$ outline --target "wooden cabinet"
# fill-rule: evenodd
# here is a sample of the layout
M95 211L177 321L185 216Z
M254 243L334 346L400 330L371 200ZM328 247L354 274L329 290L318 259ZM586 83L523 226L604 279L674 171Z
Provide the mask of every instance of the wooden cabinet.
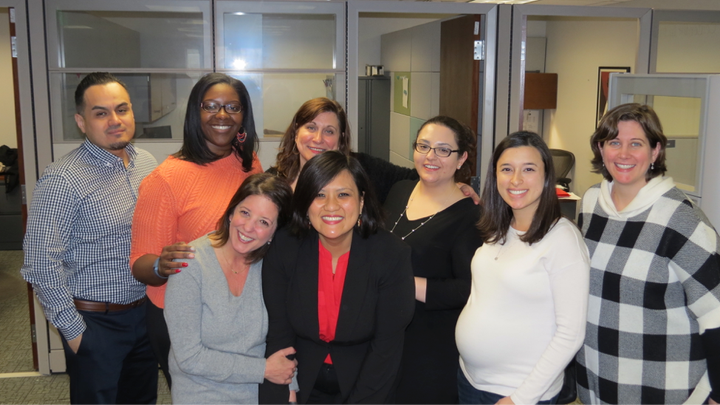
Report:
M534 73L526 72L525 77L523 108L525 110L555 109L557 104L557 87L558 75L555 73Z

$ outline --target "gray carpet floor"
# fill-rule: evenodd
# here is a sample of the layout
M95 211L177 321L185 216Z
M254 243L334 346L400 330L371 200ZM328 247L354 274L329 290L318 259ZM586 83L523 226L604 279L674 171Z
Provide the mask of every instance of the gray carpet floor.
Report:
M27 283L21 278L20 271L23 260L22 251L0 251L0 318L2 325L0 329L0 373L9 373L33 371L32 354L32 339L29 318Z
M29 317L27 284L20 275L23 258L22 251L0 251L0 404L69 404L69 377L63 373L46 376L19 376L33 372L32 351L32 341ZM164 378L160 372L157 404L171 404L170 392Z

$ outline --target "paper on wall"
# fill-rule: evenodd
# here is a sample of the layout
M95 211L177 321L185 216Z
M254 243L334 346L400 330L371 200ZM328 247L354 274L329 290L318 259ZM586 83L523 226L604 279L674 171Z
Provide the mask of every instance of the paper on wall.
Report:
M409 80L407 76L402 76L402 84L403 88L402 99L402 105L404 108L408 108L409 83Z

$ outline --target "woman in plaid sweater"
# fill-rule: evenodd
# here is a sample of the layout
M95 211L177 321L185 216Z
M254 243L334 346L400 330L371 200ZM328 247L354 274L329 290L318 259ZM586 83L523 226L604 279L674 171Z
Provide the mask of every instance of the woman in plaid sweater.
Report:
M674 184L672 178L664 176L666 138L656 114L650 107L638 104L624 104L608 112L591 138L594 171L605 176L603 182L589 189L584 196L580 224L591 255L590 295L585 343L578 355L578 388L581 401L586 404L597 403L642 404L659 403L717 403L720 399L720 263L718 255L718 235L704 214Z

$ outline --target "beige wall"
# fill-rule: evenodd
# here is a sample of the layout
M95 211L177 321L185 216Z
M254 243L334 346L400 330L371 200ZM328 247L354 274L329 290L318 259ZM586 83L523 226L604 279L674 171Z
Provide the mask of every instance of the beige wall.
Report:
M440 42L441 20L382 35L382 62L386 72L392 77L390 129L390 163L414 169L412 145L420 126L428 119L438 114L439 110ZM399 83L396 72L410 72L409 93L409 111L396 110L401 103L399 99L401 93L395 88Z
M437 18L433 17L423 18L414 18L406 17L401 14L391 13L361 13L359 21L359 26L358 41L359 45L358 60L358 71L360 76L364 75L366 64L377 65L382 64L382 52L381 37L385 34L435 21Z
M720 24L711 23L662 22L659 27L657 72L710 73L720 72Z
M550 147L569 150L576 155L576 164L572 176L571 190L580 196L591 186L601 180L601 176L591 173L590 161L592 156L588 141L594 130L595 111L597 103L597 70L599 66L630 66L633 73L637 73L634 65L637 51L638 26L635 21L615 19L561 18L549 18L544 21L532 21L531 25L541 29L544 25L547 41L546 72L558 73L558 102L556 110L545 110L543 134ZM707 73L720 72L720 24L708 24L668 23L661 25L658 54L658 71L688 73L702 72ZM694 153L691 146L683 147L683 142L688 142L688 131L680 131L675 127L673 117L669 116L675 108L665 109L663 103L658 103L657 110L666 125L667 135L671 138L682 138L674 151L676 157L667 161L671 174L681 182L690 182L694 174L694 166L686 163L694 161Z
M575 193L581 195L591 186L601 181L601 176L591 173L590 161L592 156L588 140L595 128L598 66L630 66L634 73L637 48L638 27L636 21L580 18L556 18L546 22L547 45L546 72L558 73L558 91L557 110L545 110L545 138L551 148L564 149L575 153L576 161L571 188Z
M2 123L0 133L0 145L7 145L13 148L17 148L14 95L11 56L8 9L6 8L0 8L0 123Z

